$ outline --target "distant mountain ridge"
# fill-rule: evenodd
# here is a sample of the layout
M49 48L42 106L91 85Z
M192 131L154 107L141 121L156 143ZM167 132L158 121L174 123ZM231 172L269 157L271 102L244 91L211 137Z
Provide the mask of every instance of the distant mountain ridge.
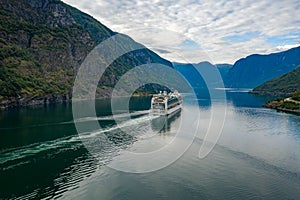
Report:
M227 64L218 64L214 65L209 62L205 61L206 62L202 62L195 64L173 63L174 69L181 73L184 77L189 83L197 94L198 98L209 98L210 93L209 95L208 81L210 85L210 86L214 86L217 87L221 84L227 85L222 81L226 81L226 79L228 72L232 66L233 65ZM216 80L217 74L218 72L222 79L220 80ZM205 73L206 76L204 80L204 78L202 73Z
M0 107L5 108L33 104L41 104L45 103L69 100L71 98L72 88L77 70L88 54L98 44L116 33L111 30L90 16L66 4L59 0L0 0L0 100ZM97 93L97 97L109 97L111 93L113 86L124 73L135 66L148 63L158 63L172 67L170 62L160 57L152 51L146 48L128 53L115 60L99 82L99 88Z
M221 64L213 65L208 62L202 62L197 64L193 64L173 63L175 69L181 73L190 83L194 88L200 89L205 91L207 86L203 78L199 72L196 68L206 70L210 68L217 68L223 80L224 86L230 88L253 88L258 86L274 78L276 78L294 70L300 65L300 47L296 47L286 51L264 55L254 54L238 60L234 65L225 64ZM295 77L287 76L289 78L295 80L284 80L289 82L294 81L300 80ZM290 91L294 90L294 88L290 88Z
M300 47L296 47L283 52L268 54L270 55L262 55L254 54L241 59L237 61L229 71L227 78L226 76L227 82L227 86L230 87L248 88L252 88L256 87L265 82L273 78L278 77L291 71L297 68L300 64Z

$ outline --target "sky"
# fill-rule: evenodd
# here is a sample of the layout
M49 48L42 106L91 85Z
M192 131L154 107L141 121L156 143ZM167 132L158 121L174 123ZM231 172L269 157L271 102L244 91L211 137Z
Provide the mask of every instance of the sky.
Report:
M232 64L239 59L247 56L251 54L266 54L286 50L300 45L300 0L108 0L63 0L64 2L73 6L89 14L114 31L126 34L157 53L164 58L174 62L183 62L196 63L204 61L209 61L214 64L221 63L227 63Z

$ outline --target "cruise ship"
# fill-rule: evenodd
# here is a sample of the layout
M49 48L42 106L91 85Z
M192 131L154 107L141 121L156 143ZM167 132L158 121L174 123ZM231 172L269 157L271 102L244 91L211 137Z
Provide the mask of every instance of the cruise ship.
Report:
M181 93L180 95L176 89L174 92L170 92L169 94L165 91L158 94L153 95L151 102L151 110L153 114L164 115L169 115L176 112L181 110L182 106L183 99Z

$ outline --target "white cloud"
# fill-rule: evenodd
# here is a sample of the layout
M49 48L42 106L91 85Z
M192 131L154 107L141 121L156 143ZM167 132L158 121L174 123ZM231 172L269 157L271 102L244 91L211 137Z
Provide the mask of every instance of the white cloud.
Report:
M300 0L284 0L280 1L266 0L262 1L244 0L224 0L214 1L206 0L202 1L192 0L171 0L167 1L157 0L153 1L139 0L96 0L92 1L88 0L65 0L63 1L88 13L115 31L121 32L129 35L136 40L153 49L162 49L173 53L169 53L159 54L164 57L173 61L182 61L177 54L182 55L192 62L198 62L208 57L214 63L232 63L238 59L253 53L269 53L273 51L277 51L282 46L299 44L300 36L300 23L298 11L300 7ZM201 49L180 49L180 46L185 39L193 40L200 45ZM259 33L253 38L246 38L245 41L236 41L225 39L229 36L242 36L251 32ZM281 35L286 39L290 39L288 45L286 40L281 42L271 43L268 38ZM207 56L203 56L203 52L206 52Z
M288 50L289 49L300 46L300 42L299 44L291 45L285 45L277 46L276 48L280 51Z

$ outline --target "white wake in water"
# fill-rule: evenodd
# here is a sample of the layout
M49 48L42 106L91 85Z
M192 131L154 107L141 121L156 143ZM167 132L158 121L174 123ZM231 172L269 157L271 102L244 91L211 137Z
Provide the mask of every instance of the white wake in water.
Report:
M137 126L143 125L158 117L150 115L148 110L144 111L139 111L132 113L123 113L111 116L92 118L87 117L87 118L78 119L78 122L82 123L87 122L94 120L100 121L103 120L111 120L131 117L136 116L142 116L136 118L123 121L114 126L107 128L100 129L74 136L63 137L55 140L38 143L35 143L30 145L19 147L1 150L0 153L0 165L9 164L9 161L15 163L13 166L8 166L5 168L10 168L16 165L15 161L21 161L26 160L26 158L30 157L45 151L56 150L62 152L65 150L74 149L82 147L81 140L92 140L96 138L105 138L106 141L101 142L110 142L104 137L99 137L114 131L129 129L133 131L138 130ZM65 122L59 124L65 124ZM23 162L19 162L18 165Z

